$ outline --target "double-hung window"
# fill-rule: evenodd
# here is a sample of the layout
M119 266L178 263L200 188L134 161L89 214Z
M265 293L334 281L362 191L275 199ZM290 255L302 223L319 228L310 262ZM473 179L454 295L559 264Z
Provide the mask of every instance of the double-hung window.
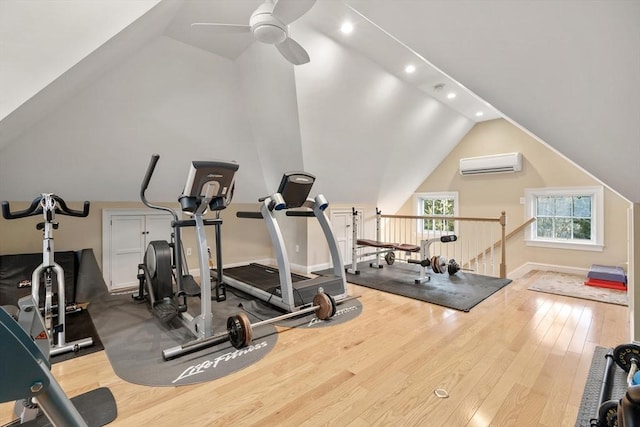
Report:
M433 193L416 193L415 196L416 215L421 216L441 217L443 218L424 219L418 221L418 233L444 234L450 234L455 232L455 220L446 220L446 217L452 217L457 216L458 210L458 192L435 192Z
M535 217L536 221L526 230L525 238L527 245L598 251L603 251L603 226L604 222L603 195L603 187L590 187L552 188L525 189L525 217Z

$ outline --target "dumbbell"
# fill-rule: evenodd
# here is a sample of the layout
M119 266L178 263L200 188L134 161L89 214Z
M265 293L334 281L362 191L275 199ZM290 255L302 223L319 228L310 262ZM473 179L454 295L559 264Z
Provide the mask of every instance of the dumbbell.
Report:
M436 273L442 274L448 272L450 276L456 274L460 270L460 266L454 259L450 259L448 262L446 258L439 256L435 256L431 258L431 264L432 270Z
M448 272L450 276L456 274L461 268L459 264L453 259L448 260L441 256L434 256L423 260L408 259L406 262L420 265L424 267L431 267L434 272L442 274Z
M316 317L321 320L326 320L334 316L337 310L338 304L332 296L321 291L315 295L311 306L296 311L272 318L264 320L251 324L246 314L242 312L238 313L234 316L230 316L227 320L227 330L223 332L179 346L162 351L164 360L169 360L174 358L187 352L193 352L229 341L237 350L246 347L251 343L253 336L253 329L260 326L274 323L291 318L295 318L308 313L316 312ZM340 300L340 304L350 300L358 298L357 295Z

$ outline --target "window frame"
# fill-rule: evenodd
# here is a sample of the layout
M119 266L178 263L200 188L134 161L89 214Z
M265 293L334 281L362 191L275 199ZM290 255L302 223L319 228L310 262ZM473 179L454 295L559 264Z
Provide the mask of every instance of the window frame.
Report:
M414 211L417 216L424 216L423 204L423 200L453 199L453 217L458 217L459 203L459 196L458 192L421 192L419 193L414 193ZM454 227L453 231L439 230L424 230L422 220L417 220L417 232L422 234L427 233L432 233L436 236L447 234L457 234L458 228L458 221L454 220L453 219ZM447 216L443 216L443 218L447 218Z
M563 196L567 197L584 196L591 196L591 240L581 240L545 238L537 237L537 221L532 222L532 224L525 229L525 244L529 246L580 250L591 251L604 251L604 191L602 186L585 186L583 187L559 187L537 188L526 188L524 192L525 207L524 211L526 220L532 217L537 217L536 206L535 202L538 197L551 196Z

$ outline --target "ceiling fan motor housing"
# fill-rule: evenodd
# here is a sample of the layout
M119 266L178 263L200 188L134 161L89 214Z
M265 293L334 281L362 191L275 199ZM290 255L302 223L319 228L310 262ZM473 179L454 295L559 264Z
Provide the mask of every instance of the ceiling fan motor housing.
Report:
M272 16L268 14L261 14L259 15L254 15L250 23L252 32L255 38L263 43L272 44L278 44L284 41L288 35L285 26Z

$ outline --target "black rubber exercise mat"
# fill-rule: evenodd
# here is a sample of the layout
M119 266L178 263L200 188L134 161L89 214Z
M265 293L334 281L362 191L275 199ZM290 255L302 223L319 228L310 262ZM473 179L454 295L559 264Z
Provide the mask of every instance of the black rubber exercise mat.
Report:
M382 291L412 298L454 309L467 312L482 301L505 286L511 283L511 279L502 279L459 271L454 275L430 273L430 280L422 284L415 284L415 280L419 274L419 267L407 264L397 264L386 266L381 269L368 267L368 262L362 262L358 264L360 274L347 273L347 281L351 283ZM320 275L330 270L315 272Z
M89 427L98 427L106 425L116 419L117 415L117 406L113 395L108 388L102 387L71 398L72 402ZM50 427L52 425L43 413L33 420L19 425L27 427Z
M93 345L88 347L82 348L75 352L73 351L56 355L51 357L51 363L57 363L66 360L90 354L104 349L102 342L97 331L88 310L82 310L76 313L66 315L66 334L65 338L67 342L84 339L90 336L93 340Z
M578 427L589 427L591 418L597 418L598 408L598 403L602 386L604 373L606 365L606 360L605 356L610 349L599 346L595 348L590 368L584 390L575 426ZM627 388L626 379L627 373L619 367L614 366L614 375L609 398L615 400L620 399L624 394Z

